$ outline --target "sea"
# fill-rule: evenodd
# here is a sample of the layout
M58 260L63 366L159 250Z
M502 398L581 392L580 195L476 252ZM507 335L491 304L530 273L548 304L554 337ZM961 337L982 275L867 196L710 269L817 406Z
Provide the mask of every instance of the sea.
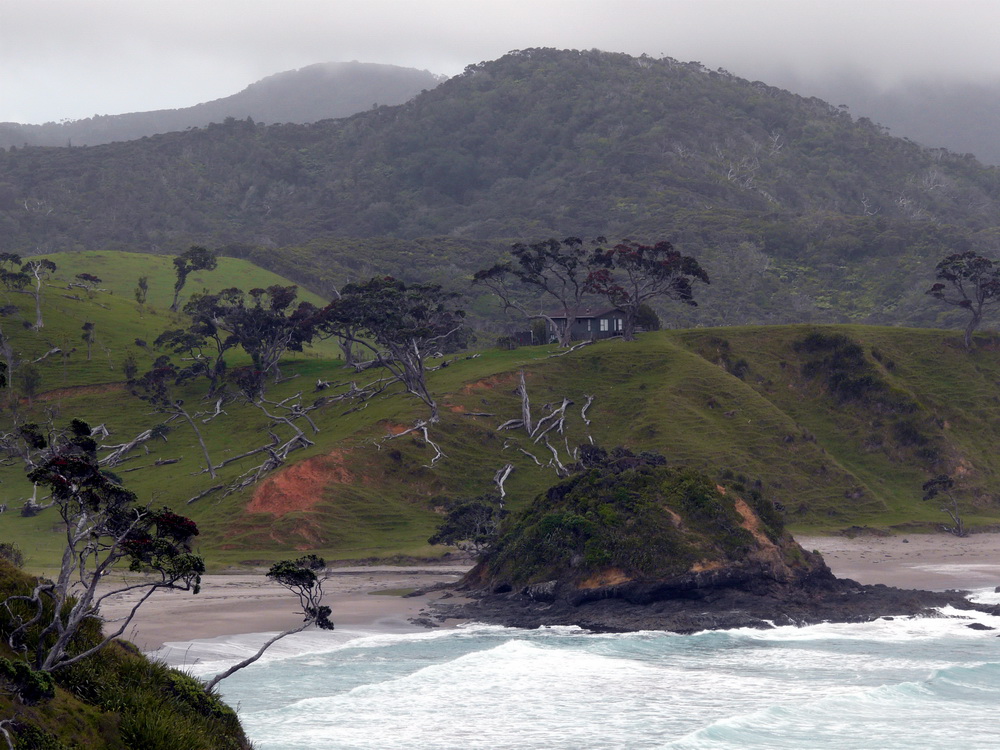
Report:
M685 636L654 631L599 635L568 626L523 630L476 624L417 632L314 631L280 640L260 661L218 684L224 699L236 709L256 750L460 750L621 748L629 750L679 748L697 750L878 748L971 750L1000 748L997 713L1000 702L1000 617L945 608L935 617L881 619L868 623L710 631ZM256 650L266 633L169 644L154 655L199 677L211 676ZM1000 604L1000 596L991 589L972 594L977 601Z

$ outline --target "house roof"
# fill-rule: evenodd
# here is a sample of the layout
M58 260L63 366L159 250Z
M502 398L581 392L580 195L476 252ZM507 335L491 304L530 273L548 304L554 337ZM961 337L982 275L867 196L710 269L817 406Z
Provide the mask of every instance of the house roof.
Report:
M578 320L582 320L599 318L607 316L613 313L622 313L620 309L615 307L601 308L595 308L587 307L569 311ZM556 320L564 320L567 316L564 310L560 310L547 313L547 317Z

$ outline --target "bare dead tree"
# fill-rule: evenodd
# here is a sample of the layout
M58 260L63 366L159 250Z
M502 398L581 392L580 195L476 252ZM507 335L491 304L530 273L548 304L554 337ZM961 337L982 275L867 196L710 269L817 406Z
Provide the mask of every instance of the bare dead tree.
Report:
M497 487L501 503L501 507L506 495L504 485L506 480L514 470L514 465L509 463L498 469L493 480Z

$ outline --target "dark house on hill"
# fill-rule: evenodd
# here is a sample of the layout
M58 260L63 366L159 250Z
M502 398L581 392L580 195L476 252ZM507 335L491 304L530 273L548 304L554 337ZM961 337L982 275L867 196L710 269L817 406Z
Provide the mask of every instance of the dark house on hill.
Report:
M590 307L576 311L576 319L571 331L571 340L601 339L621 335L623 331L625 314L617 308L609 308L593 310ZM565 325L566 316L562 310L551 314L547 316L560 327ZM550 333L553 338L558 336L558 332L550 327Z

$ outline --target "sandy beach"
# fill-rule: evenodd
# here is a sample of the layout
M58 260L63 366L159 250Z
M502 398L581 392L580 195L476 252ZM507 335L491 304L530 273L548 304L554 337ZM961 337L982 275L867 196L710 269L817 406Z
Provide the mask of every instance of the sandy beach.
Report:
M797 540L806 550L819 550L835 575L865 584L883 584L904 588L914 588L941 591L949 589L978 589L1000 587L1000 533L976 534L963 538L941 533L883 537L859 536L854 538L798 536Z
M123 636L146 651L155 650L166 642L211 638L246 633L283 631L301 624L297 599L283 587L268 580L262 571L256 574L215 574L203 576L201 592L197 595L180 591L159 591L143 604ZM417 596L402 596L405 592L458 581L469 565L427 565L414 567L374 566L333 568L324 584L325 600L335 610L332 619L336 625L385 632L421 631L425 626L413 623L433 601L448 594L436 590ZM135 593L110 598L101 609L105 617L111 621L125 614L137 598Z
M1000 584L1000 534L978 534L963 539L944 534L885 537L863 536L857 538L801 536L797 538L804 548L821 552L834 574L864 583L935 590L992 588ZM165 591L156 593L140 609L124 636L144 650L155 650L164 643L256 632L272 632L294 627L300 622L295 598L282 587L267 580L262 573L205 575L201 594ZM337 625L386 632L421 630L425 626L414 623L433 601L448 594L438 591L404 598L401 593L457 581L469 566L431 564L411 567L379 566L333 568L325 585L326 600L333 609L333 620ZM123 614L134 600L125 595L105 604L103 614L111 620Z

